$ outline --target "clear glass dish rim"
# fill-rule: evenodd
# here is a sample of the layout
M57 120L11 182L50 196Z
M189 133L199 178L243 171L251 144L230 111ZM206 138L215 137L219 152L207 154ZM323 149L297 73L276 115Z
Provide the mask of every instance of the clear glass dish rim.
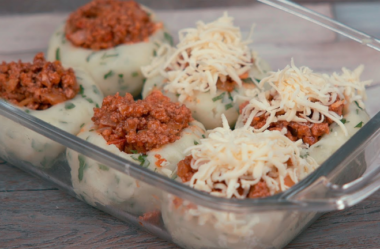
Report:
M202 206L221 211L240 213L245 213L255 211L262 211L295 210L302 211L321 210L331 210L338 209L338 205L333 202L322 202L318 208L318 203L310 203L303 201L293 200L290 198L308 187L322 177L328 177L336 169L355 158L354 155L356 155L380 132L380 112L375 116L330 157L316 170L304 179L291 188L283 192L267 198L247 199L243 200L235 199L228 199L212 196L207 193L193 189L179 182L142 167L136 164L118 156L49 124L33 116L27 114L22 110L1 99L0 102L0 115L1 115L15 122L48 138L110 167L143 182L159 188L164 191Z

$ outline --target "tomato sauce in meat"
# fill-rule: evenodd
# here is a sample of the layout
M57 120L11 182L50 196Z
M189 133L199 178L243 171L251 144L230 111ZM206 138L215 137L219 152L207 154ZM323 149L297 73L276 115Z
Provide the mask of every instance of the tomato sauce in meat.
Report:
M329 134L330 131L329 126L334 122L330 119L326 117L322 123L303 122L303 123L280 121L274 122L269 125L268 130L276 130L280 131L284 128L288 129L286 135L290 140L295 141L302 139L304 143L312 145L319 141L321 137L325 134ZM344 101L338 98L334 103L329 106L329 110L334 112L341 116L343 112L344 105ZM260 129L262 127L266 124L267 117L264 113L263 115L259 116L253 118L251 125L253 127L256 129ZM240 114L248 102L248 101L240 105ZM278 112L276 116L284 114L282 112Z
M165 96L159 91L153 91L146 99L134 101L133 96L127 92L124 98L118 94L104 98L102 108L94 108L94 115L92 119L96 126L98 131L109 144L114 144L122 151L129 153L144 153L167 144L172 143L179 139L181 131L189 126L189 122L193 120L190 110L183 105L171 102L169 98Z
M151 20L149 15L146 11L142 9L140 5L134 1L104 0L95 0L78 9L70 15L67 21L65 29L66 37L74 46L96 50L111 48L121 44L131 44L146 41L158 29L163 27L162 23L155 23Z
M79 86L77 83L74 71L70 69L65 70L59 61L49 62L45 60L43 53L38 53L35 57L33 63L13 62L9 63L3 62L0 65L0 97L15 105L28 108L34 110L45 110L52 106L74 98L79 91Z
M191 167L191 162L193 159L192 155L190 155L181 160L177 165L177 175L181 178L182 182L186 182L190 181L193 176L197 171ZM260 181L255 185L251 187L248 193L247 198L261 198L265 197L270 196L270 191L265 181ZM243 190L244 189L240 188L238 190L239 194L243 194Z
M237 85L235 81L234 81L229 77L228 76L225 82L222 82L219 78L216 85L219 90L230 92L234 91L234 90Z
M157 210L154 211L145 213L144 212L143 216L139 216L140 224L141 225L143 225L142 221L143 222L145 222L157 225L161 224L160 223L161 212Z

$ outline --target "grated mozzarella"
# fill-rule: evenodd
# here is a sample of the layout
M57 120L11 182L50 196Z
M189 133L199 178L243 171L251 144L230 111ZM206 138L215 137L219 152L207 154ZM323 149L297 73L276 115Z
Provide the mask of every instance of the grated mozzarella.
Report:
M371 81L361 81L360 76L364 69L364 66L360 66L353 71L343 68L343 74L334 73L330 76L326 74L322 74L314 73L309 67L296 67L292 58L291 65L277 72L271 72L269 76L261 80L259 86L262 87L266 84L272 85L272 89L261 93L255 98L251 99L248 105L243 109L242 113L244 122L250 124L255 116L268 115L265 125L259 129L251 128L256 132L261 132L267 129L272 122L285 121L321 123L325 118L329 118L339 125L347 137L347 129L341 121L342 117L334 112L329 110L329 106L335 102L339 96L340 101L346 101L350 102L357 101L358 105L364 109L364 105L363 101L366 97L365 90L365 86L371 83ZM276 117L276 113L281 111L285 113ZM268 100L271 95L274 100ZM311 113L314 113L310 118Z
M247 127L231 130L224 115L222 115L223 126L210 131L208 138L201 140L200 144L189 148L184 152L187 154L191 153L193 159L190 166L197 171L188 183L193 188L207 192L213 195L228 198L235 197L243 200L249 192L250 188L262 180L266 182L272 194L288 189L284 182L285 177L289 176L294 183L296 183L303 178L317 167L317 163L310 156L305 158L301 158L302 140L295 142L290 140L279 131L265 131L262 133L254 133L251 129ZM238 193L239 186L243 188L243 195ZM287 163L290 158L291 166Z
M168 81L164 89L168 91L179 95L179 101L182 102L188 98L194 96L194 91L206 92L210 92L212 96L216 95L218 79L225 83L228 76L237 83L238 87L242 87L242 81L240 76L248 72L253 65L253 63L262 71L259 66L259 59L256 53L250 50L248 46L251 42L252 29L247 40L243 40L240 29L233 25L233 18L224 13L224 15L215 21L207 24L201 21L197 22L196 28L190 28L179 31L179 43L175 49L165 44L160 45L156 56L150 65L146 66L141 69L145 77L149 78L160 74L165 77Z

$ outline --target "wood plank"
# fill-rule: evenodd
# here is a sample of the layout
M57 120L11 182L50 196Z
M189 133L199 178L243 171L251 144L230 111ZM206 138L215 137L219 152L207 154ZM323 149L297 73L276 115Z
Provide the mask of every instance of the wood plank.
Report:
M176 246L155 237L130 225L126 224L71 197L60 191L41 191L39 192L22 192L0 193L0 216L2 221L0 225L0 245L7 248L14 247L23 248L27 247L40 248L53 248L68 246L72 248L119 248L123 247L132 248L177 248ZM286 249L307 248L373 248L380 244L378 233L380 229L380 191L361 203L344 211L331 212L323 216L287 246Z
M42 190L57 190L57 188L43 180L36 178L32 177L28 174L17 168L6 164L2 164L3 161L0 158L0 192L24 191L27 190L31 191Z
M69 246L71 248L175 248L177 247L131 225L126 224L109 215L87 205L72 197L67 195L61 191L55 190L51 191L44 191L30 192L26 191L16 192L4 192L0 193L0 242L1 248L11 248L15 247L20 248L61 248Z
M359 204L346 210L328 213L319 219L304 232L300 235L285 248L288 249L299 249L304 248L317 249L322 248L326 249L341 248L353 248L358 249L377 248L380 244L380 237L378 236L380 229L380 192L378 192L373 195Z
M230 15L234 16L236 20L236 25L241 26L244 35L248 34L253 23L257 25L256 32L254 38L258 43L262 42L287 43L314 43L332 41L335 39L336 35L332 32L305 21L300 21L300 19L283 12L261 4L254 4L243 7L232 7L228 8ZM0 31L7 31L5 32L0 32L0 54L8 55L14 53L22 53L42 51L46 50L50 36L58 25L63 22L67 15L64 13L44 14L0 16ZM226 8L212 8L214 9L180 10L175 12L171 11L157 11L157 13L167 25L168 29L175 35L182 28L194 27L196 21L201 19L207 22L216 19L222 15ZM332 15L331 5L327 4L309 5L309 7L323 14L330 16Z

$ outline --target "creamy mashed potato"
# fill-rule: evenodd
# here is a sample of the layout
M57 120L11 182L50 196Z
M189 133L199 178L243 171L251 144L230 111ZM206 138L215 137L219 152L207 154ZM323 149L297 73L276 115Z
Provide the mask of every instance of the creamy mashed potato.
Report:
M153 89L159 89L173 100L184 104L192 111L193 117L205 125L208 130L222 125L221 114L226 115L231 126L235 125L238 115L239 104L245 99L249 99L257 95L259 90L256 86L267 74L270 69L269 65L256 54L248 45L252 42L251 35L246 39L242 37L239 27L234 26L233 18L226 14L211 23L197 22L196 27L184 29L179 32L179 42L176 47L170 47L166 45L159 47L155 56L149 65L142 67L142 72L147 79L144 86L142 95L144 99Z
M101 104L103 95L98 87L87 73L83 70L74 68L78 84L81 89L75 98L53 106L45 110L31 110L24 108L20 108L29 114L39 119L65 131L71 134L76 135L80 130L91 118L93 114L93 108ZM0 157L6 160L9 158L17 158L32 164L37 167L47 168L52 166L53 161L60 153L64 152L65 147L59 144L8 119L0 116Z
M239 105L245 101L245 98L241 98L241 96L245 96L251 94L255 95L258 90L253 82L247 80L248 83L243 82L240 88L235 88L235 90L230 93L222 90L217 90L215 96L213 96L208 92L203 92L197 91L193 98L189 98L182 102L184 104L192 111L192 116L206 127L206 129L211 129L222 125L221 115L224 114L228 119L230 126L234 126L239 114ZM157 89L161 90L163 94L169 97L173 102L178 102L178 95L165 90L164 91L165 82L165 78L160 75L147 79L144 85L142 95L144 99L153 90ZM249 78L260 80L265 76L265 72L270 71L269 66L266 62L261 61L262 65L261 68L265 68L264 72L260 72L256 66L252 67L249 72Z
M156 49L155 42L172 42L171 36L162 28L158 30L151 36L147 42L141 42L133 44L123 44L112 48L95 51L72 45L72 43L66 39L65 35L64 24L56 30L50 39L47 56L48 60L59 60L65 65L72 67L81 67L87 69L90 73L94 80L99 86L104 95L112 95L118 92L123 96L127 91L136 97L141 93L144 78L139 67L149 64ZM151 16L152 20L156 20L153 14Z
M200 144L186 150L191 157L191 169L185 170L186 160L178 164L178 175L186 185L208 193L213 196L242 199L264 197L284 191L313 171L318 166L312 157L301 157L301 152L303 148L301 141L293 142L278 131L266 131L262 133L255 133L247 127L242 128L231 131L224 118L223 126L210 131L207 139L202 139ZM165 225L175 242L186 248L272 248L283 244L286 238L282 238L278 241L273 240L273 234L281 234L282 229L299 229L297 223L301 223L305 217L296 212L277 211L267 212L256 212L239 214L231 212L216 211L190 202L166 193L162 206L162 215ZM192 172L191 179L187 181L188 173L182 174L187 171Z
M220 249L234 248L241 249L248 249L253 248L257 249L280 248L288 243L292 235L297 235L311 219L315 217L315 213L309 212L285 211L278 211L258 212L247 214L238 214L218 211L195 205L185 201L179 205L172 204L176 197L166 194L162 203L162 216L166 227L170 233L174 242L184 248L195 249L201 248ZM280 235L274 239L273 234Z
M71 174L73 187L77 195L82 197L85 201L94 206L98 203L102 205L118 205L129 212L141 214L159 209L159 199L162 193L159 189L152 187L125 174L103 165L72 150L68 149L66 153L68 162L71 168ZM181 138L173 143L167 144L160 148L149 151L146 155L138 154L129 154L122 152L113 144L108 145L104 138L93 129L91 124L84 127L78 135L81 138L119 156L146 168L169 177L176 177L175 170L177 163L184 157L183 150L198 143L205 131L203 125L196 121L192 121L190 126L184 129L181 134ZM167 161L165 163L159 164L156 154Z
M317 162L318 164L322 164L326 160L346 142L363 126L370 120L370 118L367 112L355 103L351 103L348 107L344 116L344 125L348 133L347 137L341 128L336 124L332 124L330 127L330 133L323 136L320 141L311 146L308 150L309 155L313 157Z

